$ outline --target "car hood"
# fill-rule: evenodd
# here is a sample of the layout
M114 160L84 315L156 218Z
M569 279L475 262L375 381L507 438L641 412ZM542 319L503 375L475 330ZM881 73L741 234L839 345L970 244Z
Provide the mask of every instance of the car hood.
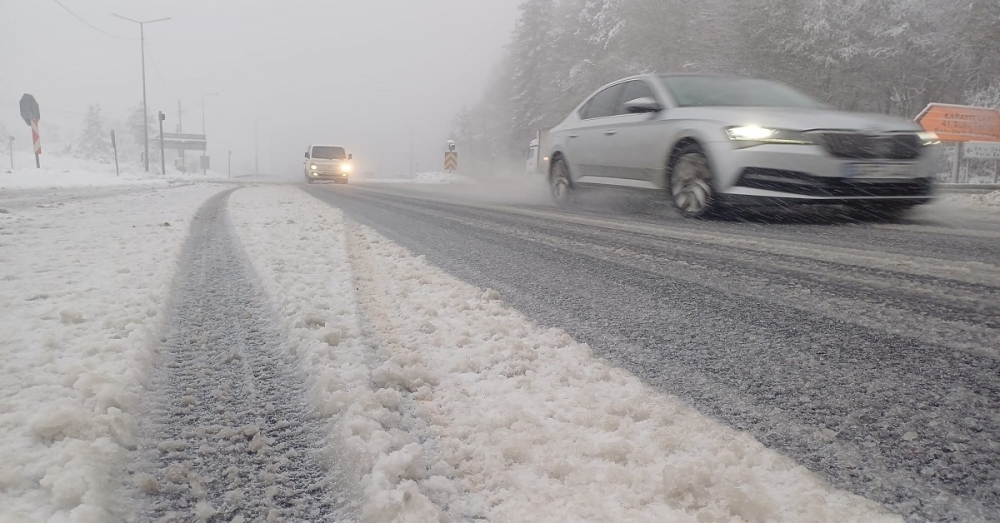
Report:
M921 127L912 121L882 114L858 113L824 109L777 108L768 107L688 107L669 110L664 115L664 119L686 119L715 121L725 125L755 125L795 131L830 130L858 130L872 133L898 131L920 131Z

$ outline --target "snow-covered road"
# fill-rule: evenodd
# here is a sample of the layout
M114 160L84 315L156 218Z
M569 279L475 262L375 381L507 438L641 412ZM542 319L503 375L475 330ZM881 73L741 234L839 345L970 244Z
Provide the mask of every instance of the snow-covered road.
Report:
M221 521L902 521L992 521L1000 517L998 354L1000 350L1000 218L985 201L974 211L936 206L900 224L802 221L690 222L643 202L558 211L513 187L476 197L477 187L304 187L271 184L214 185L183 182L0 192L0 522Z
M755 217L743 222L702 222L682 220L659 204L604 198L572 211L555 210L514 193L516 188L470 196L469 188L379 187L312 187L308 191L430 262L479 287L496 289L506 302L543 325L559 327L661 393L674 395L706 414L747 433L845 489L875 500L912 521L994 521L1000 518L1000 439L1000 322L1000 217L987 206L957 208L952 201L930 207L899 224L860 224L828 215Z
M559 329L543 328L503 301L497 291L462 282L375 232L346 220L342 213L293 188L240 190L233 197L234 220L258 272L278 304L318 410L330 416L332 443L355 468L352 476L360 483L364 521L511 521L895 521L874 504L833 489L822 480L746 435L709 419L604 360Z

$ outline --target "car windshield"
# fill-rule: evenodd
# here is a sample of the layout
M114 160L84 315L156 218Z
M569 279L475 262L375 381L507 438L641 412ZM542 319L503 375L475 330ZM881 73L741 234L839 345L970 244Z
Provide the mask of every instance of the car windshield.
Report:
M318 146L313 148L313 150L311 158L315 159L336 160L346 160L346 152L344 148L340 147Z
M666 76L661 76L661 80L680 107L724 106L729 107L781 107L818 109L827 107L824 104L789 86L776 82L757 79L726 77L698 76Z

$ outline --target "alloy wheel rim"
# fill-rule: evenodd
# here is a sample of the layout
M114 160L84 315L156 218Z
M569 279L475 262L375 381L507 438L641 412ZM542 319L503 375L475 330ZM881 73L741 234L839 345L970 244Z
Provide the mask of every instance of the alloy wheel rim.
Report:
M552 178L551 187L552 196L558 201L562 201L567 198L569 190L569 184L565 166L560 163L556 168Z
M708 207L712 193L710 182L711 174L705 161L699 158L684 157L678 163L675 169L672 193L676 206L685 213L698 214L702 212Z

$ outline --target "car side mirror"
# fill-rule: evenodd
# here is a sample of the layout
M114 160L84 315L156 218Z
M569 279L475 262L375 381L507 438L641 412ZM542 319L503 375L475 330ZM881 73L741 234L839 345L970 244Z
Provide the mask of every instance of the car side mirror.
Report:
M627 102L625 105L626 110L631 114L656 113L663 111L663 106L658 103L655 99L648 97L644 97Z
M310 158L310 155L308 151L305 154L305 158L308 159Z
M348 154L348 160L353 160L353 154Z

